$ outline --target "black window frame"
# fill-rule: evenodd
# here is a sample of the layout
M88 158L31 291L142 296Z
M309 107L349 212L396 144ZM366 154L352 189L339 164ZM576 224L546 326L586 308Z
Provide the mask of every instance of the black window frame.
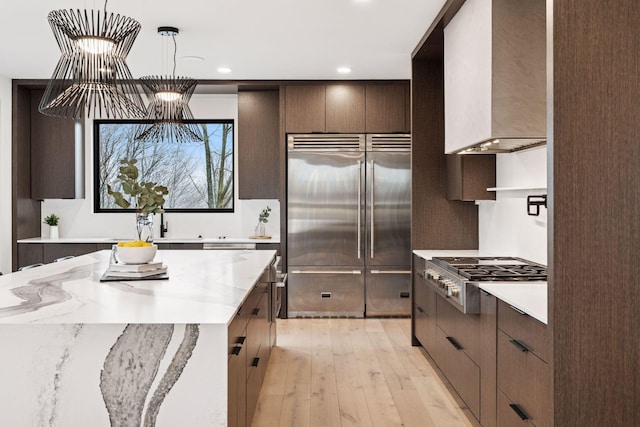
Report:
M93 124L93 200L94 213L135 213L135 209L129 208L102 208L100 205L100 178L99 174L100 166L100 137L99 128L101 124L136 124L151 123L151 120L137 119L94 119ZM233 151L231 156L232 172L231 174L233 182L231 193L232 208L164 208L165 213L234 213L236 205L236 166L235 162L236 158L236 120L232 118L227 119L203 119L185 120L185 122L194 124L209 123L231 124L233 127L231 134L233 139L232 142Z

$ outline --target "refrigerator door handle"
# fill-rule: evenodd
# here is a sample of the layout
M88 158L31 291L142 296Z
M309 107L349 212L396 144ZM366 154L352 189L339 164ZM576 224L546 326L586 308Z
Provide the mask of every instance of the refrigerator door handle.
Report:
M362 270L293 270L292 269L291 274L351 274L353 275L362 274Z
M410 274L413 273L409 270L371 270L371 274Z
M357 191L357 258L361 259L362 255L361 250L361 239L362 241L361 232L361 208L362 186L362 160L357 161L358 166L358 170L357 172L358 176L357 185L358 186Z
M370 201L370 258L374 258L375 235L374 230L375 230L374 217L374 190L375 186L374 181L375 174L374 176L375 161L371 160L370 187L370 196L371 194Z

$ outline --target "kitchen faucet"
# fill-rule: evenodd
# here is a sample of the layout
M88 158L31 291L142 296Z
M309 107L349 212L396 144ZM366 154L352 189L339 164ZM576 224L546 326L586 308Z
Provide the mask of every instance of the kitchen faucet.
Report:
M165 237L165 232L169 231L168 230L168 220L165 224L164 219L164 213L161 213L160 216L161 220L160 227L160 236L161 238Z

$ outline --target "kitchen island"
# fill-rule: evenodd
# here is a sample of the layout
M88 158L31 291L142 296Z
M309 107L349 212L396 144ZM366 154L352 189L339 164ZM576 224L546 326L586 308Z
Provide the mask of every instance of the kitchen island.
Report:
M168 280L150 280L99 282L108 265L110 252L102 251L0 277L0 337L4 345L0 357L0 411L3 425L120 426L226 426L228 402L229 331L243 305L251 296L265 269L271 265L276 251L168 251L159 251L155 258L168 266Z

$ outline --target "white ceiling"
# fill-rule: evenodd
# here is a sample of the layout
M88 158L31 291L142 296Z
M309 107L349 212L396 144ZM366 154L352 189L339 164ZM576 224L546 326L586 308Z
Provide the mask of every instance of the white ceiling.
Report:
M157 35L157 26L174 26L179 28L176 74L201 79L245 80L316 79L410 79L410 54L446 0L156 0L110 0L106 11L134 18L142 24L142 29L127 59L133 77L170 73L167 57L174 51L170 38ZM12 78L50 78L59 57L60 52L47 21L47 13L54 9L103 9L104 0L0 0L0 75ZM338 66L349 66L353 71L346 76L335 72ZM204 61L185 61L182 56L203 56ZM216 71L221 66L232 68L231 74L221 74Z

